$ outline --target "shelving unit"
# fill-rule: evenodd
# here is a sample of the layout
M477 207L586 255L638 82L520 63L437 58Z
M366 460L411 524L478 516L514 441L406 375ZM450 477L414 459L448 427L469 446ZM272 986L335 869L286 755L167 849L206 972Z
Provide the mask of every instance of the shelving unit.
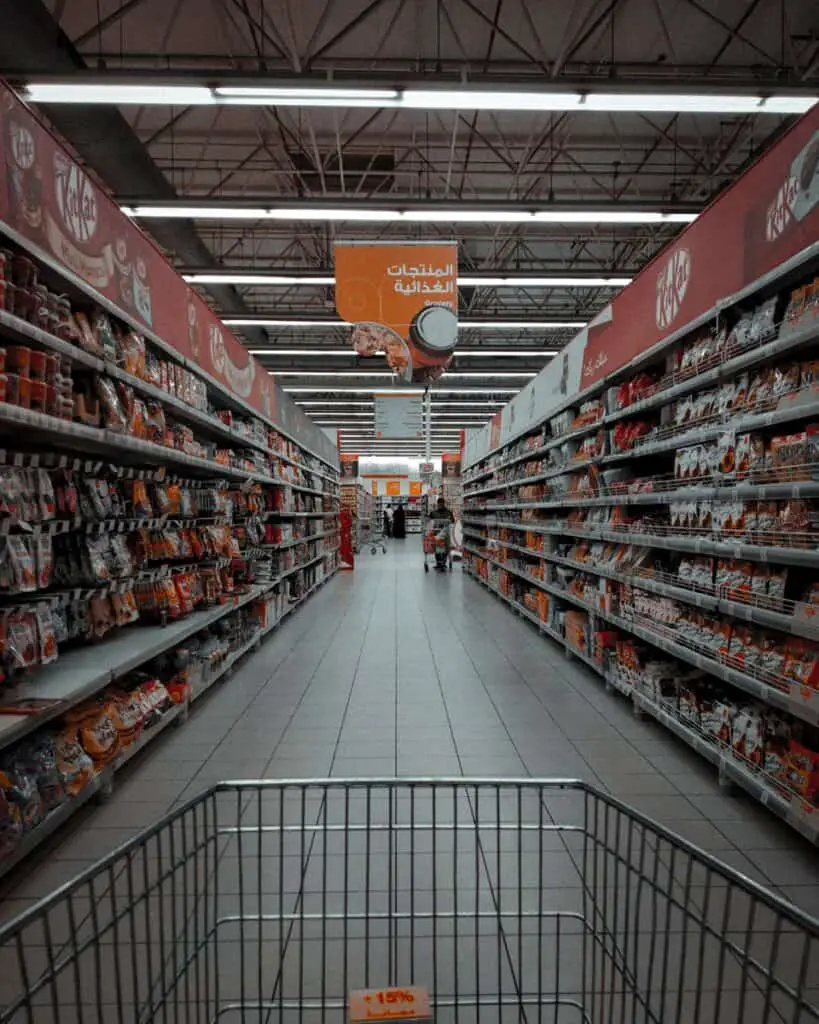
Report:
M64 411L29 407L0 400L0 473L28 474L29 483L70 479L82 498L76 510L26 496L26 514L16 510L7 494L0 522L4 559L19 537L42 538L78 547L115 537L127 547L138 568L100 583L62 585L49 573L46 582L0 593L4 614L32 616L31 609L81 608L160 583L172 587L183 576L200 579L205 568L219 577L220 596L199 597L177 617L156 613L151 620L107 623L103 640L90 645L71 632L55 646L48 662L12 675L7 634L3 634L4 709L0 717L0 751L9 765L22 744L55 733L68 713L76 714L107 695L112 685L128 692L130 674L176 652L183 646L210 638L220 659L179 691L181 695L152 726L124 739L122 749L107 763L100 761L84 786L31 827L26 827L0 860L0 876L15 866L87 801L112 787L116 773L169 725L185 723L191 706L337 571L339 478L337 465L182 356L163 340L1 224L0 231L35 261L51 289L62 287L76 307L107 312L122 340L130 329L141 334L148 357L177 369L180 379L196 381L196 389L173 392L124 369L109 348L104 358L6 309L0 309L0 347L12 346L17 362L27 350L54 358L48 386L65 394L84 394L107 387L127 411L127 397L160 411L167 428L158 440L131 434L134 417L114 425L111 408L104 408L102 422L78 422ZM124 503L123 481L143 481L148 504L170 489L218 497L224 505L212 514L204 505L192 514L141 514ZM140 547L150 537L187 534L198 537L192 553L155 563ZM215 556L202 541L206 532L218 529L233 540L229 552ZM100 512L88 495L95 481L117 495L108 512ZM288 537L291 528L317 532L276 543L263 542L268 528ZM38 624L41 647L53 635ZM17 706L34 702L37 710L16 713ZM64 566L88 574L87 562Z
M634 703L719 768L721 779L740 786L814 842L819 843L819 597L815 571L819 561L819 365L812 357L819 335L819 308L802 300L819 267L815 253L807 252L804 259L765 279L674 334L638 362L564 402L514 440L479 459L464 475L464 544L466 571Z

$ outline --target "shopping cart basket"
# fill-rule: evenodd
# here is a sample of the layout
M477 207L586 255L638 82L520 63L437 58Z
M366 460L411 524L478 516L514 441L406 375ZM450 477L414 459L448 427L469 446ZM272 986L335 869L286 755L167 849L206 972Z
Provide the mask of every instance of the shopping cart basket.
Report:
M780 1022L816 1021L819 978L819 923L615 799L579 782L427 780L347 781L222 783L167 817L2 930L2 1021L315 1022L343 1022L350 990L395 984L428 988L436 1022Z

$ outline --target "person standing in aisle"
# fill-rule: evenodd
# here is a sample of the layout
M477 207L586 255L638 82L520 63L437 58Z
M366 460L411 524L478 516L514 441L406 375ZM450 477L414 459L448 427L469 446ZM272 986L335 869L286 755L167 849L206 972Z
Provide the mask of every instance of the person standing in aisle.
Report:
M399 503L394 512L392 526L394 539L404 539L406 534L405 531L405 511L402 503Z
M389 508L385 508L384 512L383 529L385 537L390 538L392 537L392 515Z

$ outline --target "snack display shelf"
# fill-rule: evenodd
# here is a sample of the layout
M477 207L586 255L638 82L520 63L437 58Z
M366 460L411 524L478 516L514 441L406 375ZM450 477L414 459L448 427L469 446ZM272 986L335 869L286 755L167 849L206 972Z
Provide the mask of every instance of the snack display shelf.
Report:
M723 613L740 620L810 639L819 639L819 615L813 615L813 606L794 603L790 614L748 602L737 601L710 590L665 582L650 575L623 573L594 563L574 561L551 552L539 551L498 539L478 537L488 543L504 547L534 558L614 580L640 589L689 604L695 607ZM509 571L516 572L515 568L506 563L497 563ZM479 551L467 548L480 557L489 557ZM625 535L620 541L631 544L631 538ZM536 578L526 576L533 582L537 582Z
M294 490L313 495L324 496L325 492L319 489L312 488L295 483L282 479L278 481L282 486L286 486L290 487Z
M48 814L42 822L23 836L8 855L0 859L0 879L33 852L37 847L51 836L83 806L98 794L111 791L116 773L120 769L139 753L170 725L186 715L188 707L177 704L164 713L156 724L144 730L137 739L97 773L77 795L70 797Z
M719 746L686 726L648 696L633 688L622 685L602 668L587 652L578 649L526 608L509 598L477 574L467 568L467 573L480 584L511 607L517 614L531 622L543 634L549 637L565 649L566 653L581 660L603 678L607 684L632 701L637 709L651 716L707 760L718 768L721 776L736 784L815 844L819 844L819 818L812 807L794 795L790 797L767 783L760 773L755 773L736 758L721 750Z
M603 419L606 427L623 419L660 407L703 388L731 378L746 370L759 366L772 359L787 355L800 347L816 340L819 335L819 324L812 322L787 331L770 341L756 347L744 350L698 373L690 374L677 383L660 381L653 394L622 409L611 412ZM667 344L678 342L681 334L678 330ZM602 382L598 389L602 391L606 384Z
M74 362L90 370L104 373L105 367L103 360L64 340L0 308L0 334L9 340L22 343L33 343L58 355L68 357Z
M801 686L795 681L783 680L783 689L770 685L762 680L732 667L727 663L701 654L697 651L631 619L622 617L594 606L560 587L537 578L471 549L471 553L525 580L558 598L576 606L678 658L770 704L788 712L795 717L814 725L819 724L819 691Z
M335 478L315 470L272 449L262 440L248 436L223 423L218 417L188 404L167 391L123 370L111 361L93 355L76 346L49 333L8 312L0 310L0 333L11 340L34 343L40 347L69 358L79 365L123 382L139 393L158 402L181 420L206 431L211 435L240 446L251 447L269 456L273 455L308 473L313 473L333 482ZM323 492L297 485L290 485L314 494Z
M121 630L97 645L78 648L60 656L55 662L38 670L35 675L16 686L6 686L6 700L25 699L54 701L52 705L35 715L0 715L0 749L28 734L146 662L179 644L191 636L260 596L272 585L265 584L216 607L201 611L165 626L134 626Z
M117 461L124 461L126 457L144 462L193 470L202 475L242 481L250 480L270 485L280 484L279 480L257 472L235 468L121 433L68 421L0 401L0 423L28 429L36 433L38 440L63 448L69 447L70 441L86 450Z
M191 689L190 699L193 703L229 672L238 661L252 648L259 644L262 634L262 630L257 630L241 647L229 654L211 677Z
M808 323L786 333L762 345L741 352L699 373L693 373L676 383L661 381L653 394L624 408L607 414L596 422L551 439L544 444L472 474L464 480L466 486L506 467L534 458L563 443L584 436L601 428L606 428L621 420L655 409L701 389L737 375L744 371L791 352L816 340L819 335L819 323ZM605 379L581 395L575 396L565 404L569 406L592 396L602 394L616 379L624 376L626 371L620 370L614 377ZM693 323L671 334L668 339L652 349L651 354L655 358L665 348L677 343L684 334L694 328ZM790 409L783 405L782 412L784 419L763 420L760 426L771 425L800 414L798 410ZM563 406L552 411L545 419L555 416ZM697 443L686 438L685 443ZM535 429L540 424L533 424L531 430ZM484 457L491 458L493 452Z
M494 527L512 529L547 535L564 535L586 539L607 541L705 555L714 555L773 564L779 563L798 566L819 567L819 550L795 546L760 545L739 541L719 541L703 535L685 536L635 532L627 529L616 530L599 527L584 528L580 526L562 525L545 527L534 523L469 518L464 521Z
M593 458L571 462L536 475L520 477L475 490L464 492L463 499L473 498L483 494L541 482L575 471L586 469L593 465L603 462L606 457L602 456Z
M543 502L497 502L487 503L483 506L486 510L525 509L553 510L568 507L580 507L616 505L637 505L668 504L684 501L779 500L794 500L819 496L819 480L805 480L762 483L727 482L722 486L702 484L667 489L565 497Z
M324 552L319 555L303 563L292 567L279 575L271 585L275 586L290 576L299 571L307 568L315 564L323 559L325 555L332 552Z
M587 459L570 462L537 475L518 477L512 480L464 492L464 499L474 498L480 495L541 482L596 465L601 467L631 460L638 457L648 457L673 451L678 448L692 446L716 438L727 430L743 433L783 424L792 421L819 415L819 388L814 386L784 397L777 408L767 411L747 414L739 417L722 419L718 422L671 433L659 440L653 440L650 434L643 443L637 443L633 448Z
M254 419L259 420L275 430L283 437L332 470L336 470L325 457L314 451L284 428L233 392L225 388L224 384L210 375L194 360L184 356L152 330L126 310L122 309L82 278L56 259L50 252L37 245L7 224L2 224L2 233L33 258L38 263L46 267L63 282L66 287L62 289L84 296L146 338L166 356L201 379L218 394L221 402L228 408ZM285 459L294 465L307 469L303 464L261 445L261 450ZM76 362L76 352L89 356L76 346L68 344L69 353ZM234 438L254 447L254 442L234 434ZM54 338L58 343L65 344L62 339ZM15 323L19 319L8 314ZM46 332L42 332L48 338L54 337Z
M790 796L767 782L763 773L754 770L684 723L678 718L640 690L617 687L620 691L630 697L638 710L652 717L708 761L717 767L721 778L737 785L813 843L819 845L819 817L811 806L794 794Z
M336 531L331 530L281 543L262 544L260 547L266 550L285 550L289 548L294 547L313 542L328 536L334 535Z
M550 439L536 448L529 449L522 454L518 454L485 470L478 472L463 481L465 486L493 473L520 462L535 458L556 447L594 432L602 427L604 423L604 418L600 418L593 423L587 424Z

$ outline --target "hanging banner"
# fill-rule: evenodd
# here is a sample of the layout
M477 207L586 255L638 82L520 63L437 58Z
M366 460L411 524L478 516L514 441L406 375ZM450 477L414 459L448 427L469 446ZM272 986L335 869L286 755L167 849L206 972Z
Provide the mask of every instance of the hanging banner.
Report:
M400 496L401 492L401 482L398 480L388 480L386 483L386 496Z
M340 480L349 482L357 480L359 473L359 455L350 453L342 453L339 455L340 469Z
M374 398L374 427L376 439L421 439L424 435L423 410L423 396L412 394L408 395L393 393L381 394L375 393Z
M422 481L410 481L409 482L409 497L421 497L423 494L423 485Z
M202 370L256 410L278 424L301 443L335 463L336 449L322 431L283 393L260 362L255 359L194 290L188 286L157 247L96 183L5 84L0 82L0 122L3 155L0 159L0 219L39 257L65 268L139 325L153 332L181 356L198 364Z
M352 345L360 356L369 357L382 353L397 376L407 382L425 383L438 379L451 362L457 341L457 244L453 242L386 243L349 241L335 243L336 308L341 318L353 324Z

